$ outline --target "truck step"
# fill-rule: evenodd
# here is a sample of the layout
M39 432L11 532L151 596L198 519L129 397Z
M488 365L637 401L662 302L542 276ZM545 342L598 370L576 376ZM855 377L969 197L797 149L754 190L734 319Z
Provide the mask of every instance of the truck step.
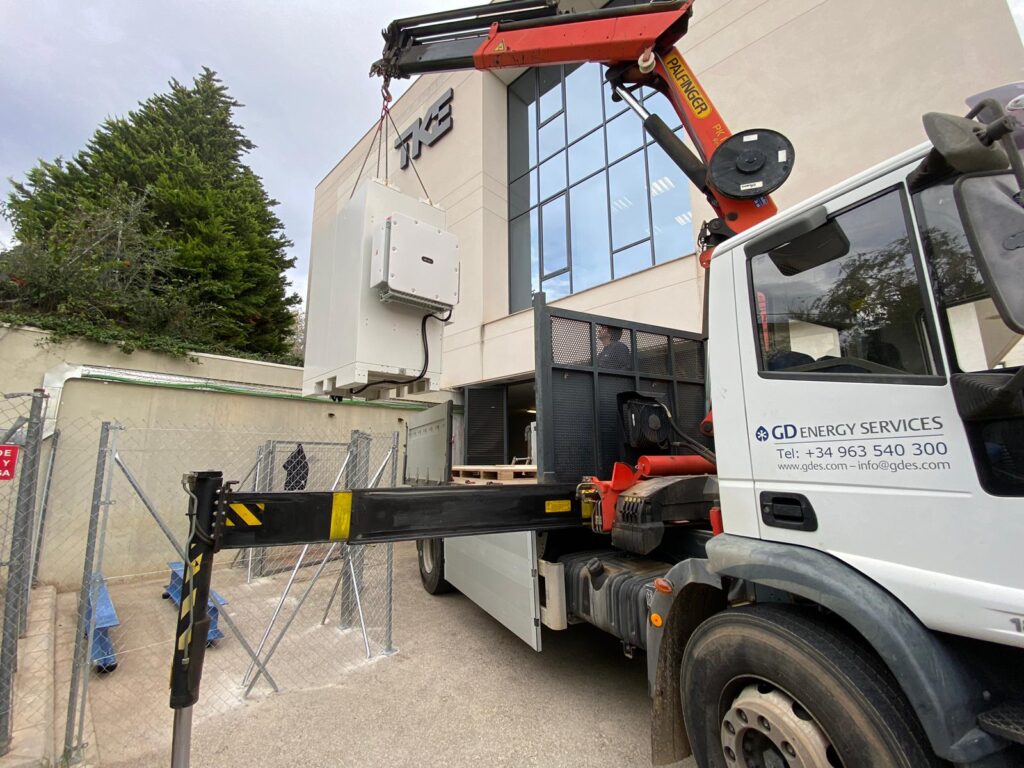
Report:
M978 716L978 724L985 731L1019 744L1024 744L1024 699L1005 703Z

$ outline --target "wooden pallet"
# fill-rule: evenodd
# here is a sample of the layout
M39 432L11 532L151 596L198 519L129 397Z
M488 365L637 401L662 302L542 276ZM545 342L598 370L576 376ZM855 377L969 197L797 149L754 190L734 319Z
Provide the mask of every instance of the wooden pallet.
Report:
M513 484L536 483L537 471L536 465L458 465L452 467L452 478L454 483L471 484L487 484L492 483Z
M537 483L536 477L508 480L481 479L477 478L462 478L456 477L452 479L453 484L468 485L533 485Z

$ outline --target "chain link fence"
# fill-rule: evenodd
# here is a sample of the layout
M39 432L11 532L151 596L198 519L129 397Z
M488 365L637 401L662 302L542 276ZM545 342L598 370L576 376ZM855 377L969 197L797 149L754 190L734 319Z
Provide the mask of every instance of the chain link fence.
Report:
M211 426L61 420L59 431L41 440L42 409L35 432L35 465L28 468L24 452L35 400L31 397L5 399L0 407L0 429L13 430L7 442L22 440L19 468L31 473L33 496L21 502L16 481L0 481L0 532L4 556L4 650L10 635L15 659L20 624L12 616L24 614L29 582L56 590L55 656L57 755L62 764L134 765L170 752L171 728L167 683L179 606L187 534L185 472L218 469L240 489L271 492L395 486L402 460L399 434L356 430L346 433L227 431ZM320 544L220 552L216 561L209 607L214 618L193 729L198 733L241 706L280 691L307 690L339 683L346 672L392 651L392 545ZM3 656L0 660L0 703L9 722L11 709L13 673L4 677Z
M2 636L0 640L0 755L8 750L12 737L16 692L19 641L24 641L28 651L39 642L34 635L30 638L27 618L38 521L35 515L40 457L43 439L42 428L46 397L42 392L0 394L0 559L0 590L2 594ZM32 722L45 715L42 709L48 705L46 697L35 691L29 690L18 696L25 711L21 714L23 722Z

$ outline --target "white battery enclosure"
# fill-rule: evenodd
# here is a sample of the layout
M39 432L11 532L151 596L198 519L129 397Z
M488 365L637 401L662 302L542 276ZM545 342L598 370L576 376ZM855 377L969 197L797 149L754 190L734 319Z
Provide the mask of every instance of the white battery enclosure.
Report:
M452 234L425 222L395 212L377 227L373 238L370 279L371 286L378 288L381 300L398 302L431 309L446 311L459 302L459 255L457 238Z
M404 194L380 181L370 180L361 183L349 201L340 196L332 220L315 222L310 261L303 395L343 395L369 384L362 396L370 397L396 384L374 385L383 380L407 381L419 375L425 363L421 327L424 316L431 311L443 314L458 300L458 251L454 236L445 231L446 218L444 210ZM424 378L430 390L439 390L442 358L442 321L431 319L425 323L429 360ZM386 241L387 251L374 257L374 247L383 248Z

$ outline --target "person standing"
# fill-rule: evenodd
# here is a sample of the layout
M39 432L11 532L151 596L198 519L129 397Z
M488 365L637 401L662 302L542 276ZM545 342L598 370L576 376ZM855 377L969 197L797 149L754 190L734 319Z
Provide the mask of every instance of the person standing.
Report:
M602 347L597 358L598 367L628 370L632 368L632 355L629 347L621 341L622 329L599 324L597 328L597 338Z

